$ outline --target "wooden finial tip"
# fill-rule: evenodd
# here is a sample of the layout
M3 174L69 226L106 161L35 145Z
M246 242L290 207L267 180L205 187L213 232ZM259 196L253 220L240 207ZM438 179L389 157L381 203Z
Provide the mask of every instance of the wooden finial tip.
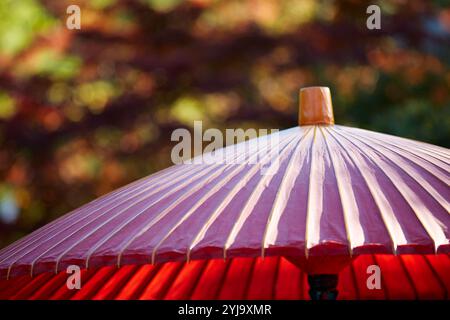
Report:
M334 119L332 103L330 89L327 87L308 87L300 89L299 95L299 126L324 124L325 125L334 125Z

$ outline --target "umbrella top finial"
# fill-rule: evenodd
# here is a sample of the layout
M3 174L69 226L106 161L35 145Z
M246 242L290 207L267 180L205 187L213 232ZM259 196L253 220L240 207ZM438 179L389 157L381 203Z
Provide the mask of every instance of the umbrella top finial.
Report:
M329 87L323 87L318 86L314 87L307 87L300 89L299 96L299 124L300 126L321 124L328 125L334 124L334 120L333 109L330 91Z

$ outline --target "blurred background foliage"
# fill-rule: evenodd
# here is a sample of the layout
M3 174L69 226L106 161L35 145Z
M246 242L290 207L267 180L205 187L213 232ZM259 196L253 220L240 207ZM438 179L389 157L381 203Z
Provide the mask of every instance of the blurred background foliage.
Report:
M382 30L366 29L366 1L300 0L84 0L1 0L0 8L0 248L61 215L111 190L170 165L171 131L180 127L191 128L194 120L204 120L204 127L231 128L287 128L297 125L297 96L299 88L311 85L324 85L331 87L337 123L385 132L449 147L450 143L450 45L450 13L448 1L405 0L371 1L382 8ZM71 3L81 6L81 30L69 30L65 27L66 9Z

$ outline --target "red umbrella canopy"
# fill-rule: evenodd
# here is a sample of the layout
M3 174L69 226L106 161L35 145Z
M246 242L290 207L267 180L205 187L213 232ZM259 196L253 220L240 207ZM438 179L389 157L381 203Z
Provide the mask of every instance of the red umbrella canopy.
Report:
M0 278L53 271L58 272L73 264L87 268L114 265L141 264L216 258L285 256L311 274L337 272L352 258L361 254L422 254L449 253L450 205L450 151L445 148L384 134L334 124L330 93L327 88L314 87L301 90L299 126L230 146L208 156L209 162L198 164L194 161L173 166L119 189L67 214L0 251Z

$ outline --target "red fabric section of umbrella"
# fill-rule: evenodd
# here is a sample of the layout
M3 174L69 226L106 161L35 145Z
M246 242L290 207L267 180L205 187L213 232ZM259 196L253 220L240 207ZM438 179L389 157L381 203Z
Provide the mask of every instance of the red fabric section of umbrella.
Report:
M170 262L154 265L130 265L119 268L108 266L81 271L81 290L69 290L66 285L68 274L61 272L57 274L51 273L43 273L35 277L21 276L13 279L0 281L0 299L207 299L309 299L308 290L307 275L291 262L282 257L268 257L264 258L244 258L200 260L188 262ZM435 255L404 255L398 256L382 254L378 255L361 255L339 273L338 299L448 299L450 290L450 256L445 254ZM371 265L379 265L381 272L381 289L368 289L366 282L369 276L366 268Z

